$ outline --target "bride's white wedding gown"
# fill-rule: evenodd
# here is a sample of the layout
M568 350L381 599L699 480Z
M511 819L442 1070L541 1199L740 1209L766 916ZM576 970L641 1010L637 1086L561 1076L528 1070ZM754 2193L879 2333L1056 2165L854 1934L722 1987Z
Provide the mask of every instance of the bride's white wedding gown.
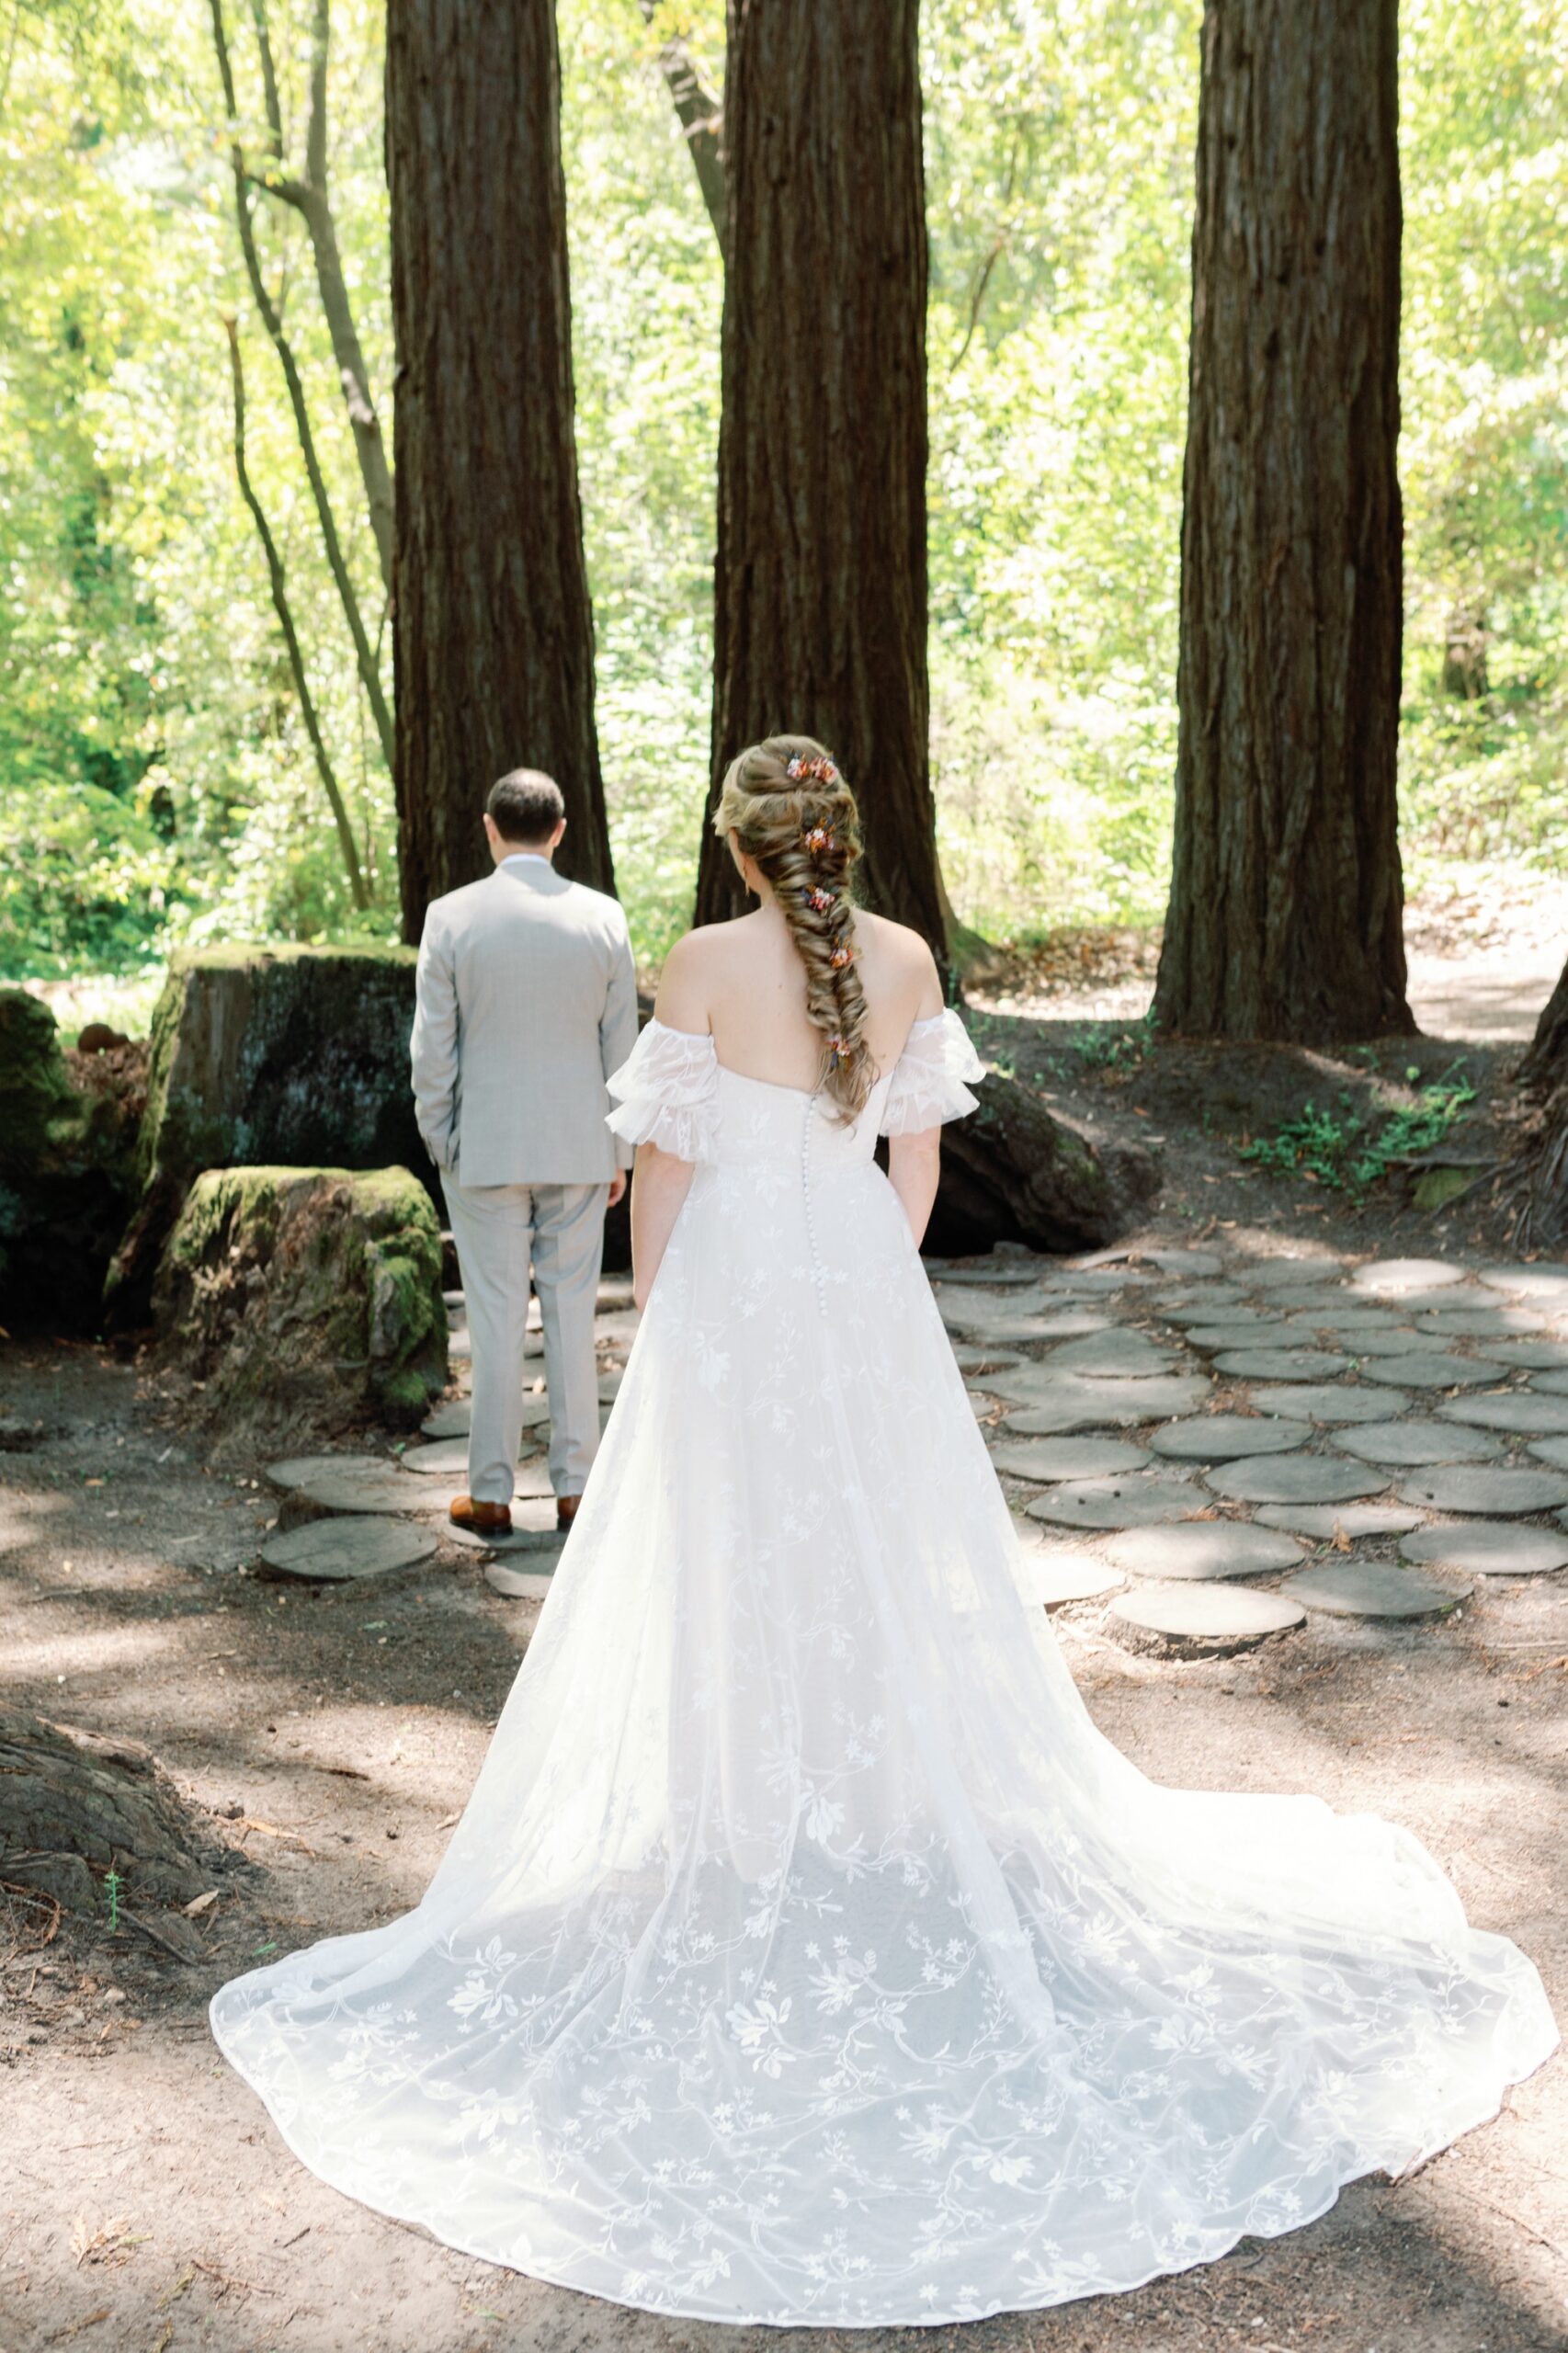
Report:
M619 1129L698 1163L574 1529L470 1804L419 1908L387 1927L324 1942L225 1985L211 2006L216 2036L301 2157L328 2182L469 2252L570 2287L675 2315L835 2326L945 2322L1127 2288L1319 2215L1354 2176L1404 2167L1487 2117L1557 2039L1535 1969L1502 1937L1471 1928L1437 1865L1407 1832L1303 1798L1176 1791L1151 1784L1093 1728L1040 1610L1021 1599L1011 1523L897 1197L871 1158L876 1131L926 1128L969 1108L973 1053L954 1017L920 1024L852 1131L803 1094L722 1069L710 1041L651 1024L616 1082Z

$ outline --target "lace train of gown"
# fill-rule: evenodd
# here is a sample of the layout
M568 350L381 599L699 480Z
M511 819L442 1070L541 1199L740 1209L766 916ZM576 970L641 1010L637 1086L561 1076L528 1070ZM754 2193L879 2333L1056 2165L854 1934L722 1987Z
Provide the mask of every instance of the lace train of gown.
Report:
M920 1025L853 1131L800 1094L721 1070L710 1041L651 1025L616 1082L618 1128L699 1162L570 1540L462 1823L418 1909L386 1927L323 1942L225 1985L211 2006L216 2037L299 2155L327 2182L462 2249L554 2282L672 2315L837 2326L947 2322L1129 2288L1317 2216L1353 2177L1406 2166L1488 2117L1557 2040L1536 1971L1505 1938L1471 1927L1436 1862L1402 1829L1306 1798L1179 1791L1151 1784L1094 1729L1040 1610L1021 1599L1011 1523L897 1198L870 1158L875 1130L925 1127L967 1108L973 1057L955 1017Z

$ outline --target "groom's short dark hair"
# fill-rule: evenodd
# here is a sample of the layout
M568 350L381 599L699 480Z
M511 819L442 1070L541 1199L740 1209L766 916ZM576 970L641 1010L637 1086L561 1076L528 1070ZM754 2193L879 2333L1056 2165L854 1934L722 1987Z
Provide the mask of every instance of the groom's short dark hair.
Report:
M564 815L564 799L556 782L542 771L520 767L503 776L490 788L485 808L504 840L527 845L546 842Z

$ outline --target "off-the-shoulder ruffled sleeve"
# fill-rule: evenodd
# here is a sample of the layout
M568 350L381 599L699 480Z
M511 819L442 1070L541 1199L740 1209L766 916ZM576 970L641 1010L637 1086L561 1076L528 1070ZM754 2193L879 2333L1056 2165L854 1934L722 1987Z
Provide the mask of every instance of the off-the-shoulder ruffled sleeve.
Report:
M719 1069L713 1038L673 1029L653 1017L643 1029L630 1057L605 1083L619 1106L608 1115L607 1125L625 1141L634 1144L650 1142L674 1156L697 1164L713 1159Z
M917 1132L963 1116L977 1108L977 1099L964 1082L982 1078L984 1069L957 1014L950 1010L914 1025L894 1070L881 1117L881 1131L890 1137Z

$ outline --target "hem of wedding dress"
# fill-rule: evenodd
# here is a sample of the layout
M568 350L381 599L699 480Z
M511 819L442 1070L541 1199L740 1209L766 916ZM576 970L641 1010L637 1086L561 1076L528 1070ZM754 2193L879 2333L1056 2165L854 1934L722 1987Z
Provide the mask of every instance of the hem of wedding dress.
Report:
M1331 2211L1346 2187L1380 2173L1394 2183L1501 2114L1507 2093L1534 2075L1557 2049L1561 2039L1555 2029L1542 2052L1518 2073L1505 2076L1493 2101L1397 2164L1374 2156L1339 2174L1322 2202L1275 2226L1243 2225L1220 2245L1179 2264L1159 2265L1134 2277L951 2312L926 2306L913 2313L881 2313L867 2319L736 2312L689 2303L634 2298L606 2288L590 2288L538 2262L504 2255L451 2235L415 2211L407 2211L351 2187L305 2154L268 2098L229 2048L210 2007L209 2025L221 2053L260 2101L290 2153L321 2182L374 2212L427 2233L434 2242L466 2256L540 2282L629 2310L723 2325L842 2331L953 2326L1011 2313L1046 2310L1098 2297L1129 2294L1158 2279L1175 2279L1224 2258L1245 2238L1275 2239L1305 2228Z

